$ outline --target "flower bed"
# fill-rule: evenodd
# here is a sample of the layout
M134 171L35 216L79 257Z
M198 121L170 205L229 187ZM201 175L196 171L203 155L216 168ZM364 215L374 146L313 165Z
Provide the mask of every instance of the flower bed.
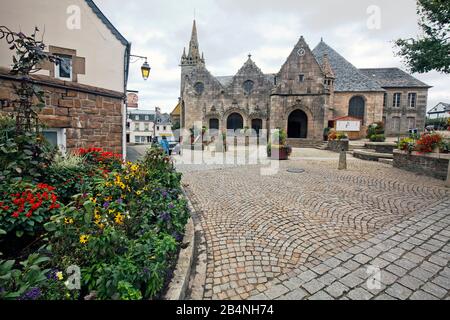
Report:
M51 159L41 175L25 175L18 171L10 172L6 178L9 183L2 183L0 193L0 250L4 255L0 257L0 299L22 299L26 300L45 299L152 299L160 297L169 279L189 216L187 205L182 193L180 183L181 176L174 169L170 159L158 148L152 148L141 162L133 163L122 163L119 156L97 148L93 149L80 149L77 155L59 158L52 153ZM72 270L80 270L79 287L70 287Z

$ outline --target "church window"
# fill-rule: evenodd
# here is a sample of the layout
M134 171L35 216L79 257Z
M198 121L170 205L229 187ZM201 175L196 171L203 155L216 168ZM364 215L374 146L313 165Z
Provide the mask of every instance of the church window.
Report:
M305 75L301 74L299 76L299 82L304 82L304 76Z
M246 80L243 84L243 88L246 93L249 94L250 94L253 89L254 85L254 82L250 80Z
M277 85L277 76L275 76L274 79L274 85Z
M201 95L203 93L204 89L204 84L201 82L197 82L194 86L194 88L197 94Z

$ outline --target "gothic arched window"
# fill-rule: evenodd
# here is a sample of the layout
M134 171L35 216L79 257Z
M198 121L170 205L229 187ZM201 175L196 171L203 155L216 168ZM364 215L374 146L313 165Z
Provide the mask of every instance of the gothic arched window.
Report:
M246 80L243 84L243 88L246 93L249 94L250 94L253 89L254 85L254 82L251 80Z
M201 95L203 93L204 89L204 84L201 82L197 82L194 86L194 88L197 94Z

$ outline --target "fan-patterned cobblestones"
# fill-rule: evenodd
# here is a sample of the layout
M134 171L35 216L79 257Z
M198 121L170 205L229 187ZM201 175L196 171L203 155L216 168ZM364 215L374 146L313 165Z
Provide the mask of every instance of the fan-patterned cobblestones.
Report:
M361 254L346 252L357 245L429 208L440 204L449 199L450 193L443 182L396 169L388 165L351 159L348 170L338 172L336 159L320 160L299 159L282 162L278 173L271 176L260 175L260 166L212 167L178 166L183 173L183 183L197 214L196 220L205 242L205 269L198 272L204 272L204 290L201 297L192 294L192 298L217 299L247 299L251 297L268 298L330 298L342 297L348 288L357 288L363 280L347 273L357 267L368 263L377 257L377 249ZM365 296L364 288L348 294L348 298ZM344 268L342 261L334 257L339 254L350 256ZM288 168L303 168L306 172L299 174L286 172ZM401 242L406 236L397 233L395 241ZM328 276L321 281L312 281L321 274ZM333 281L333 277L347 279L345 283Z

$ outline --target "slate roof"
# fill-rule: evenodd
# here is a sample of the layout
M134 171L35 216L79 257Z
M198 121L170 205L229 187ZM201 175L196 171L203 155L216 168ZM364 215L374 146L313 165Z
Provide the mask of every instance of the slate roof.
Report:
M158 117L157 115L156 123L159 125L169 125L171 124L170 115L166 113L162 114L161 113Z
M216 76L215 78L219 81L222 86L225 87L229 85L232 81L234 76ZM266 80L273 84L274 82L274 80L275 74L264 74Z
M364 68L359 70L368 77L374 79L380 86L385 87L399 88L404 87L414 87L429 88L431 87L424 83L405 72L398 68Z
M335 84L335 91L354 92L386 91L375 81L368 77L323 41L321 41L312 52L320 65L323 66L323 58L324 54L328 54L328 59L336 77Z

